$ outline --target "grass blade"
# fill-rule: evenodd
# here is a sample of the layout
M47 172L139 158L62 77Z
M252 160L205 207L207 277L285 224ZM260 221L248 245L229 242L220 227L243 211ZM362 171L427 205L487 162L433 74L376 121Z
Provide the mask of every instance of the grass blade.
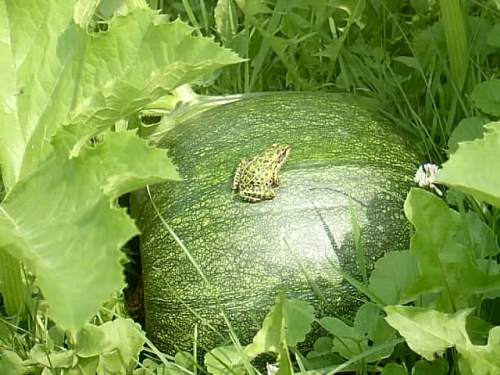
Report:
M466 27L461 5L462 5L460 0L441 0L440 2L441 18L443 23L449 57L449 61L452 78L459 89L463 86L468 68L468 44L466 32Z

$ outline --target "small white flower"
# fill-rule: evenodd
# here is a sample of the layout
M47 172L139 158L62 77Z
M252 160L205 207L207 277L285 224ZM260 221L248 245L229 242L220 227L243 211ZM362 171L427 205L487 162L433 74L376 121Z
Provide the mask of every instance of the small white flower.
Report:
M277 364L266 363L267 375L275 375L279 369L279 366L278 368Z
M438 166L434 164L427 163L420 166L417 171L414 178L414 182L418 184L419 187L428 187L433 189L439 196L443 195L442 191L433 183L435 183L438 170Z

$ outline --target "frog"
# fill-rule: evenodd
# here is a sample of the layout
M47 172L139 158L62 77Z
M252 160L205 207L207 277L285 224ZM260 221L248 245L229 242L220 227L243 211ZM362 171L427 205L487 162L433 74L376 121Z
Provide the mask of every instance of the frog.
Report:
M279 172L283 165L287 159L291 149L291 146L287 144L279 144L275 143L252 158L240 160L235 172L232 186L232 190L236 190L241 198L246 201L253 203L259 202L263 200L270 200L275 198L277 193L276 188L280 185Z

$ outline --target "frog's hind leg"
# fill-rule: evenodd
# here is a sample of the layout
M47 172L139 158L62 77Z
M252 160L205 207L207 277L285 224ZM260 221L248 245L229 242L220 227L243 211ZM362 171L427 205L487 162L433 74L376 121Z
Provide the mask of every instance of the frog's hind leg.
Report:
M233 180L232 189L233 190L237 190L239 185L240 180L246 164L246 160L244 159L242 160L241 160L236 169Z
M258 202L262 200L269 200L275 198L276 194L275 190L271 188L255 188L250 190L240 191L239 195L245 200L254 203Z
M255 203L261 201L261 199L256 197L251 196L244 193L239 193L240 197L244 200L251 203Z

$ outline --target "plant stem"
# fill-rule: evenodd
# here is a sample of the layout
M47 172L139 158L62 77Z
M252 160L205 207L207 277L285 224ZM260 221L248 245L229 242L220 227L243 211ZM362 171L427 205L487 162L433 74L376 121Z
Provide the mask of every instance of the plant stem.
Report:
M188 16L190 23L195 27L195 31L198 36L202 36L201 28L197 20L192 7L189 1L190 0L182 0L182 4Z
M25 285L22 277L21 264L18 260L8 253L4 249L0 249L0 285L2 289L2 293L5 309L8 315L15 315L20 312L24 298Z
M440 0L441 17L444 28L449 57L449 61L452 78L458 90L462 89L468 69L468 43L466 30L467 30L463 12L461 6L461 0Z

